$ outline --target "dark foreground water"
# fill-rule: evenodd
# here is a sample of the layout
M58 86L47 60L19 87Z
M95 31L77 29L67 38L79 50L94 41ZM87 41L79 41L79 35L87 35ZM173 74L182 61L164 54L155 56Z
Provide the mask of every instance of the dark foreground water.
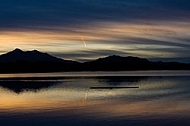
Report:
M190 126L190 75L188 71L174 71L176 72L166 71L159 72L153 71L146 72L140 71L142 72L114 72L104 73L106 72L86 73L70 73L24 74L10 74L0 75L0 126L63 126L78 125L103 126L107 125L120 126L164 126ZM140 87L136 89L90 89L90 87L134 87Z

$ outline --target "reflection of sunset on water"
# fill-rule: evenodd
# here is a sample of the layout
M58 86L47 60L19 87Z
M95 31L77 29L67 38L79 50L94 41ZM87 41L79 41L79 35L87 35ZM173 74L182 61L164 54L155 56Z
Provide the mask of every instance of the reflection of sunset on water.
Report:
M188 77L177 77L177 80L170 77L161 77L163 78L155 77L143 78L139 77L133 78L128 78L122 77L122 81L114 82L116 84L120 84L117 86L135 86L137 85L141 88L137 89L130 89L97 90L90 90L89 87L95 85L109 85L110 80L102 78L95 78L91 77L87 78L80 78L68 78L61 83L60 82L50 87L44 88L35 91L25 90L19 93L16 93L8 89L1 87L0 90L0 100L1 98L0 107L0 111L7 113L27 113L32 112L39 113L49 111L53 111L57 113L67 114L69 110L72 111L72 114L77 114L85 116L89 116L90 115L96 118L117 118L121 117L125 118L127 117L152 118L156 117L160 118L164 116L165 117L177 117L184 116L189 117L189 110L190 102L186 99L189 93L185 91L184 87L187 83L183 80L189 81Z

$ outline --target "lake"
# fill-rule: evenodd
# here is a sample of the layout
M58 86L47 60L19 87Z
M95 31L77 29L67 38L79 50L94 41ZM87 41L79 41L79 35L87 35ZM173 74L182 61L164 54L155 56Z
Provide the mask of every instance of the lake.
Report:
M78 125L103 126L107 125L111 126L127 126L125 125L134 126L166 126L170 125L175 126L190 126L190 71L131 71L127 72L75 72L53 73L39 73L35 74L31 73L25 74L0 74L0 125L3 126L44 126L42 125L51 126L74 126ZM99 89L92 89L92 87L113 87L106 89L107 88ZM137 88L118 88L120 87L139 87Z

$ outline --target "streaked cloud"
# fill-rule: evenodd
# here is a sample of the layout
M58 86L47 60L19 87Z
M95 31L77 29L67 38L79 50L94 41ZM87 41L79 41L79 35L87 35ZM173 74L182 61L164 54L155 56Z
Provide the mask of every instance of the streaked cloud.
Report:
M162 0L154 0L150 1L142 0L135 0L131 1L127 0L95 0L97 1L89 0L57 0L56 2L52 0L35 0L31 1L25 0L20 0L16 1L12 0L6 1L0 0L1 3L0 8L0 39L1 53L12 50L17 47L21 48L25 50L36 49L54 54L63 58L82 60L92 58L92 54L95 57L103 56L112 54L116 54L125 56L130 55L152 58L162 58L183 57L187 57L190 49L190 23L189 25L190 17L190 4L188 0L178 1L180 0L170 0L166 1ZM83 45L85 40L87 47Z

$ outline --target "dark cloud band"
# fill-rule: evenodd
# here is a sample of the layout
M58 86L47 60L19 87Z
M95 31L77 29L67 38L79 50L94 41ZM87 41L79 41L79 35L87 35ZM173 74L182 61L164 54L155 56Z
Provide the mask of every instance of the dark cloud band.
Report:
M175 21L189 21L190 17L189 12L190 14L190 2L187 0L180 1L178 0L152 0L147 2L147 0L110 0L87 0L89 1L83 0L32 0L0 0L1 5L0 6L0 29L33 29L57 27L67 27L84 25L89 23L105 21L103 22L129 22L147 20L160 21L166 20L166 21L170 20Z

